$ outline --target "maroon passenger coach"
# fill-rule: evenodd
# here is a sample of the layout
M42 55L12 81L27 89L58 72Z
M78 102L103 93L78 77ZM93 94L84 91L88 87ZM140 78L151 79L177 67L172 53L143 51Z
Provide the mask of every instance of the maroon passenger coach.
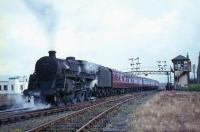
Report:
M143 77L133 75L129 73L121 72L116 70L112 70L112 88L129 88L145 90L150 90L155 88L158 87L159 83L158 81L151 79Z

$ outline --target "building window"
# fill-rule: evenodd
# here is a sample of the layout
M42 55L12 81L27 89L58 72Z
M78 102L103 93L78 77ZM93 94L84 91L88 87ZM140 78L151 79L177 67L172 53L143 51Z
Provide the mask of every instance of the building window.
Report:
M14 91L14 85L11 85L11 90Z
M6 85L4 85L4 90L7 91L8 90L8 86Z
M20 88L22 92L23 90L23 85L20 85Z

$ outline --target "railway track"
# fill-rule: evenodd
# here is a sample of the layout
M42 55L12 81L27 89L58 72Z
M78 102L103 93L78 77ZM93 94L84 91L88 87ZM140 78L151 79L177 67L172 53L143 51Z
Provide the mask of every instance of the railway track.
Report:
M1 105L0 107L0 111L4 111L4 110L12 108L13 105Z
M45 108L46 109L31 110L27 108L28 109L20 109L12 111L4 111L0 112L0 125L11 123L18 122L16 121L21 121L32 118L43 116L47 116L52 114L59 113L66 111L73 111L81 109L85 107L88 107L104 101L110 98L117 98L117 96L112 96L114 97L109 97L98 99L95 101L89 101L81 103L74 104L72 105L68 105L63 107Z
M94 127L96 125L100 122L106 122L106 118L108 118L111 113L116 110L121 105L131 100L138 98L142 96L146 96L148 94L142 94L137 93L139 94L133 95L119 96L119 97L114 99L110 99L106 101L96 104L92 106L86 107L77 111L70 113L72 114L65 115L57 119L44 123L39 126L36 127L29 130L27 130L27 132L44 131L75 131L79 132L84 131L100 131L97 129L102 128L102 126Z
M1 118L6 115L10 115L8 114L12 115L15 115L16 113L23 112L30 110L32 109L30 108L23 108L19 109L14 109L10 110L0 111L0 116Z

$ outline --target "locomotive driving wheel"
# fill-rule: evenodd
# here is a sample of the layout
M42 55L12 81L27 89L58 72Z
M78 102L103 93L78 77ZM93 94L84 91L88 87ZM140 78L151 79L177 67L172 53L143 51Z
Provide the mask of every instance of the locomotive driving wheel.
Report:
M65 95L62 99L62 100L65 106L66 104L67 106L68 101L68 97L66 96Z
M46 100L45 100L42 98L34 96L34 103L35 105L46 104L47 103Z
M75 104L77 101L77 97L75 92L72 92L74 93L70 93L72 94L68 96L69 100L69 101L71 104Z
M36 105L40 103L41 102L39 98L40 97L34 97L34 104Z
M77 95L78 101L79 102L83 102L85 99L85 91L79 91Z
M60 106L62 102L61 103L61 99L59 95L54 95L54 103L56 106Z
M85 91L85 100L88 101L90 100L91 96L91 92L92 91L89 90Z

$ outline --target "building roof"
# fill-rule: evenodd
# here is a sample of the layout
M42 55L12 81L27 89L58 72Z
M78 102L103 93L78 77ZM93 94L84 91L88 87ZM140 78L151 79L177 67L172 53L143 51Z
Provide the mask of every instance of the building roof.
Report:
M9 81L9 76L4 75L0 75L0 81Z
M183 60L189 60L189 59L181 55L178 56L172 59L172 62L181 60L185 61Z
M25 76L11 76L13 77L6 75L0 75L0 82L8 82L10 80L19 79L19 81L23 81L25 77L26 80L28 78Z

